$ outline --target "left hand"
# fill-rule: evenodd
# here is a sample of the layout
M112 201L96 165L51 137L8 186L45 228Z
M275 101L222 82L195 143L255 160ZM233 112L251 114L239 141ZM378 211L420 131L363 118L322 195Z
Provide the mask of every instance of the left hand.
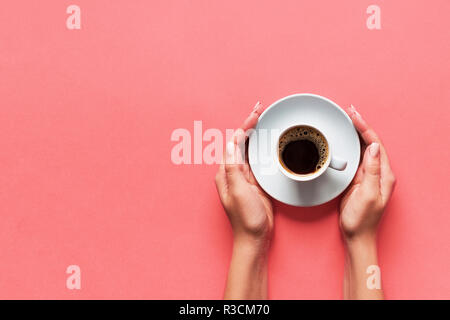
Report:
M273 209L271 201L267 194L261 189L251 171L247 158L244 154L246 138L245 131L254 127L257 122L259 117L263 110L263 106L258 102L251 113L240 128L235 132L230 142L227 143L224 159L224 163L221 164L215 178L217 188L221 201L229 219L232 227L235 242L243 242L255 244L261 249L267 248L271 238L273 227Z

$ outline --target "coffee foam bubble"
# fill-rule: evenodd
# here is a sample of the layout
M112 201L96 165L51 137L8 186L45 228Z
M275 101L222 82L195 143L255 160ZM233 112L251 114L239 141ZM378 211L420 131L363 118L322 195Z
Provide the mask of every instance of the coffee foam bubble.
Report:
M324 166L327 160L329 151L328 150L328 145L326 141L324 136L318 131L311 127L307 126L298 126L292 128L287 131L280 137L279 142L279 149L278 149L280 158L286 145L293 141L302 140L308 140L314 143L316 147L319 152L319 158L318 162L316 166L316 170L318 170Z

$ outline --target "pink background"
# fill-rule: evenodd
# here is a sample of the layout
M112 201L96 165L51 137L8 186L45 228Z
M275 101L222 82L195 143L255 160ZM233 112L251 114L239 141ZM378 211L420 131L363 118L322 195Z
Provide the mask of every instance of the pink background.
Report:
M117 0L29 1L2 1L0 20L0 298L196 298L221 298L231 251L231 231L214 187L215 165L174 165L170 160L172 130L179 128L193 129L193 120L203 120L203 129L238 127L258 99L266 105L290 93L308 92L324 95L344 107L353 103L384 140L399 182L380 230L379 252L386 298L450 298L450 204L447 185L450 175L448 137L450 130L450 4L449 0L421 1L305 1ZM275 236L270 256L269 297L278 299L341 298L344 251L337 224L337 200L309 210L276 204ZM366 9L371 3L381 6L382 31L371 31L366 28ZM82 29L71 31L66 28L66 7L74 3L82 8ZM65 268L72 264L81 266L82 290L67 290Z

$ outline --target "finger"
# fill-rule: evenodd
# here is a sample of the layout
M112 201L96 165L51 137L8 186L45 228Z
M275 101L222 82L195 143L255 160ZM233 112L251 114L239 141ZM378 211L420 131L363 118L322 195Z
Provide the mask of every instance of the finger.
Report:
M254 127L255 127L258 121L259 117L263 111L264 109L263 105L259 102L257 102L249 116L244 121L240 128L245 131Z
M257 102L249 116L246 118L240 128L235 131L231 139L234 143L238 145L242 145L245 141L245 140L248 136L247 131L253 128L257 125L258 119L260 115L263 111L263 105L259 102ZM241 135L240 131L244 132L245 134L246 135Z
M230 140L232 142L236 145L239 151L241 163L244 163L245 159L246 149L245 144L250 132L249 132L256 124L260 115L263 111L264 107L260 102L257 102L249 116L244 121L240 128L236 130Z
M376 141L380 145L382 165L383 167L383 162L386 162L386 165L389 165L387 154L381 140L374 130L373 130L356 110L352 104L346 111L349 115L356 129L357 129L365 144L365 145L369 145Z
M251 170L250 168L249 173L249 181L251 184L259 186L259 184L256 179L252 171Z
M374 142L376 142L381 143L381 142L378 136L375 132L367 123L362 117L356 110L352 104L347 110L346 110L352 121L355 127L358 131L366 144L369 145Z
M244 122L240 128L245 131L245 135L244 139L237 139L239 148L243 151L245 162L243 169L245 177L250 184L256 184L256 180L254 177L249 164L248 153L248 137L250 136L251 132L256 125L260 116L264 109L263 105L259 102L257 102L250 115Z
M380 157L380 146L378 142L373 142L367 149L364 155L363 164L362 164L364 172L361 183L361 185L364 190L368 190L372 193L380 194L380 180L381 176Z
M362 164L363 162L363 156L360 156L360 158L357 171L352 182L353 186L355 184L360 184L362 180L363 174L364 172ZM367 147L364 142L359 139L360 143L360 154L364 155L365 151Z
M382 183L381 186L383 194L389 195L392 191L393 185L395 182L389 160L386 150L379 137L356 110L352 104L346 111L351 118L356 128L367 145L376 142L380 144L381 176L381 182L385 181L388 183Z
M244 166L245 168L244 173L245 171L245 176L248 182L253 185L257 186L258 188L262 193L262 194L266 195L266 194L259 185L252 171L249 163L248 154L248 138L245 144L245 153L246 157L245 158L245 162Z
M391 169L388 172L381 176L381 182L380 180L381 186L381 192L383 199L384 202L387 203L395 187L396 183L396 179Z
M217 190L222 203L224 203L226 197L227 191L227 182L224 163L219 166L218 172L216 173L215 180Z
M244 154L245 160L244 167L243 172L244 170L244 175L247 181L251 183L252 183L251 174L252 173L251 170L249 163L248 154L248 139L246 139L245 144L244 151L245 149Z
M244 174L241 168L243 164L239 162L239 151L235 144L231 141L226 144L226 150L225 165L224 165L227 184L229 188L233 188L243 183L245 183L245 179Z
M362 180L364 174L364 171L362 166L360 166L357 171L353 180L353 184L359 184L363 181Z
M260 115L263 111L263 107L261 103L257 102L249 116L244 121L240 128L236 130L228 143L226 147L225 166L224 165L228 184L230 185L241 182L243 177L245 180L245 174L250 171L247 166L247 170L244 165L246 157L246 149L245 145L248 135L248 130L252 129L256 124ZM233 179L233 181L229 181L228 179Z
M244 170L245 176L248 182L254 185L258 185L256 178L254 176L249 163L248 147L249 143L248 138L245 144L245 159Z
M387 177L388 178L382 177L381 182L381 192L383 200L384 203L388 203L387 202L390 198L393 191L395 187L396 183L395 177L392 174Z
M240 165L240 168L243 169L243 165L245 162L245 152L246 134L243 130L243 129L239 128L234 132L232 141L228 142L234 144L234 159L233 163Z

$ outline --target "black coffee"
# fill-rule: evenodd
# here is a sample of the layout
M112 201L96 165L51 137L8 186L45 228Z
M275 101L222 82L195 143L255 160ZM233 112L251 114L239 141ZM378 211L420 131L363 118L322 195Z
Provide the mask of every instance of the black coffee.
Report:
M316 167L318 163L320 158L319 153L315 144L308 140L298 140L290 142L286 145L282 153L282 162L286 165L288 169L295 173L300 174L307 174L312 173L316 171Z
M296 174L304 175L314 173L322 168L326 163L328 156L328 145L324 136L317 130L308 126L296 126L283 133L279 141L279 156L281 164L289 171Z

